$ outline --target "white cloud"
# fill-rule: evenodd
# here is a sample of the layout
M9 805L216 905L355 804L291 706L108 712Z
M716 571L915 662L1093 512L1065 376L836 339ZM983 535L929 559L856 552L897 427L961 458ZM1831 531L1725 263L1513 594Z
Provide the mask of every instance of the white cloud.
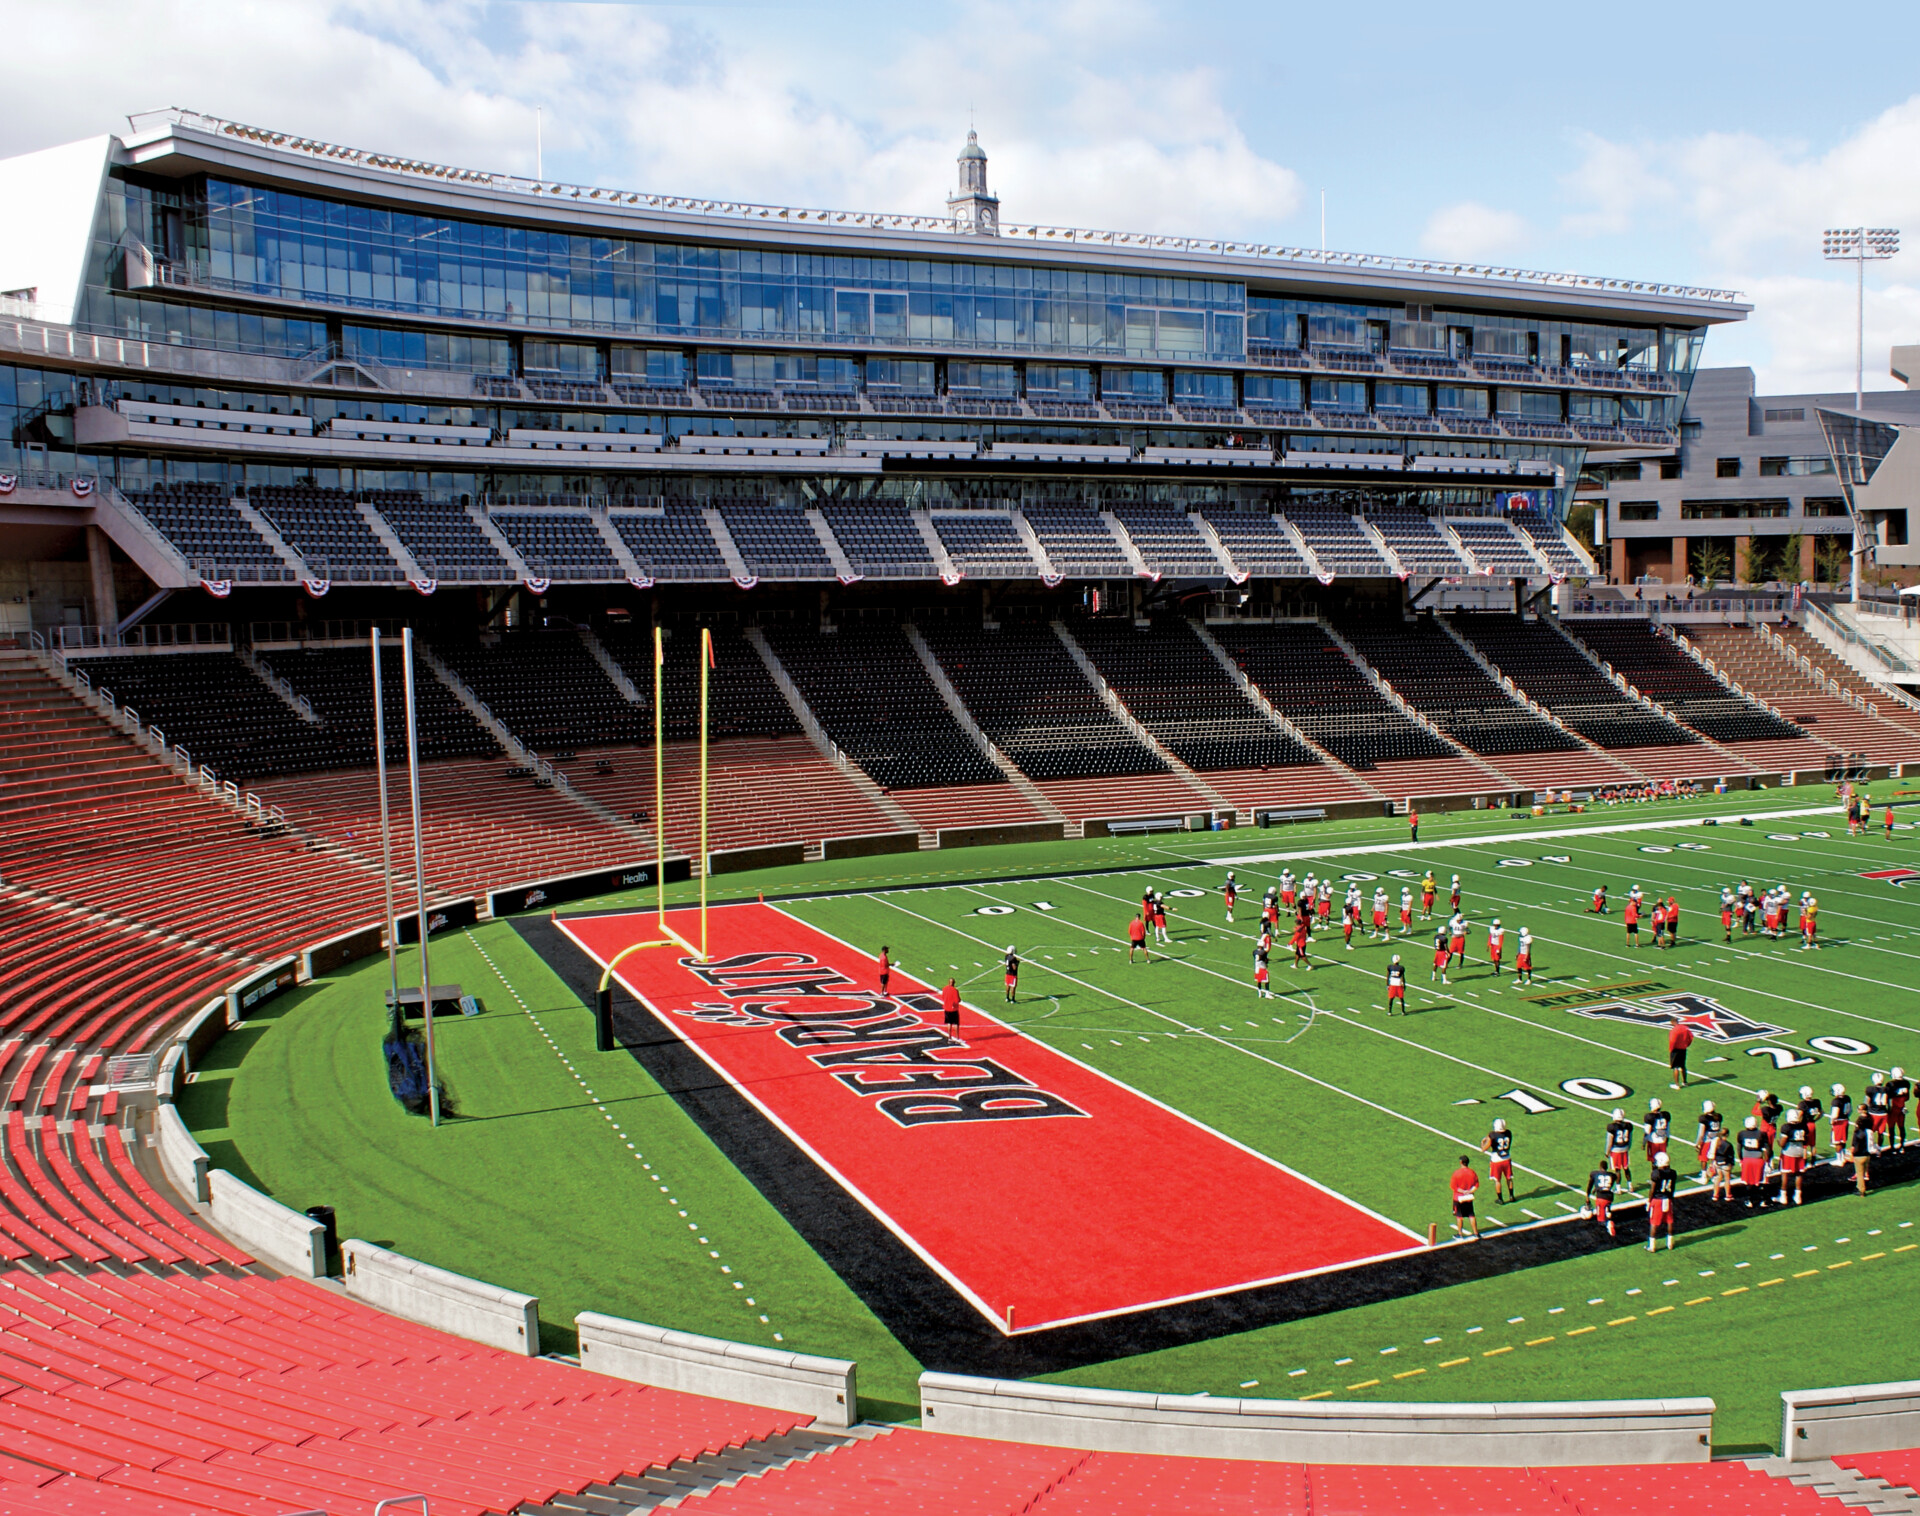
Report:
M1822 262L1820 236L1828 226L1904 226L1906 250L1891 261L1868 265L1866 306L1866 369L1869 388L1888 388L1887 357L1891 345L1920 339L1920 94L1880 113L1822 151L1746 133L1713 132L1675 141L1614 142L1597 137L1583 139L1581 160L1562 185L1575 204L1562 225L1573 234L1661 235L1678 223L1696 239L1711 282L1740 288L1756 308L1745 329L1724 330L1710 342L1709 362L1753 362L1763 391L1851 390L1854 371L1854 271L1849 265Z
M1430 217L1420 237L1421 249L1432 256L1467 261L1492 261L1514 255L1532 240L1532 228L1523 216L1468 200L1443 207Z
M74 5L46 0L0 0L0 28L11 41L10 109L0 121L0 153L18 152L117 128L121 113L170 103L307 135L468 166L532 172L535 105L545 107L546 174L619 187L868 210L941 211L970 110L976 115L1006 219L1270 238L1301 200L1297 176L1257 152L1221 104L1215 77L1149 45L1159 21L1142 3L1112 8L1080 0L1043 12L985 0L932 31L837 38L832 55L784 16L738 9L697 13L624 5L487 6L474 0L245 0L219 5L172 0Z

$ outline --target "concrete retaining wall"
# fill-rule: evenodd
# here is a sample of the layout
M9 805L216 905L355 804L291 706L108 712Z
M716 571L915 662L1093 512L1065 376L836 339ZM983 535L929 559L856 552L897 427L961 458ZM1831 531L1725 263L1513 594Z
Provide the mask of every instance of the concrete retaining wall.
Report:
M194 1138L172 1103L162 1103L156 1107L155 1124L156 1148L163 1172L178 1191L203 1205L210 1200L208 1156ZM215 1003L224 1011L224 1001Z
M919 848L918 834L910 831L824 838L822 857L827 860L901 852L913 852Z
M804 862L804 843L795 842L715 851L709 854L708 873L712 875L771 867L797 865Z
M229 1029L229 999L224 995L213 999L182 1027L175 1040L184 1051L184 1065L187 1072L194 1071L205 1054Z
M1783 1392L1782 1456L1794 1461L1814 1461L1843 1454L1897 1450L1920 1446L1920 1380Z
M1053 841L1061 840L1064 835L1064 822L1037 822L950 828L941 828L938 833L939 847L943 849L962 847Z
M347 1293L380 1310L506 1351L539 1355L538 1297L516 1293L408 1258L355 1238L342 1243L342 1266Z
M576 1317L581 1366L596 1372L647 1385L807 1414L823 1425L847 1427L858 1419L855 1363L705 1337L586 1311Z
M1357 1464L1409 1463L1430 1466L1529 1466L1703 1462L1711 1459L1712 1400L1396 1404L1309 1402L1158 1395L928 1373L920 1377L924 1427L952 1434L1093 1450L1181 1456Z
M326 1276L325 1230L317 1223L262 1194L224 1170L214 1169L207 1175L211 1212L215 1224L249 1251L275 1267L304 1278Z
M384 945L384 928L374 924L308 947L301 955L301 977L305 982L329 974L350 963L381 952Z

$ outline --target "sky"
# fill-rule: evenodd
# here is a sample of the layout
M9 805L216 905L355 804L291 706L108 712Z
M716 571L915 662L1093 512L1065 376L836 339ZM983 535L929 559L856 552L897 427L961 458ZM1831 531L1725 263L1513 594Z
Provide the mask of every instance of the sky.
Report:
M1853 388L1855 268L1821 259L1822 229L1859 224L1905 228L1905 252L1866 271L1866 387L1889 389L1888 348L1920 338L1920 4L1853 3L1829 22L1817 8L1766 3L1601 8L1542 5L1157 3L1153 0L654 4L449 0L0 0L0 29L12 54L0 156L126 128L127 114L168 104L351 145L470 167L531 174L539 135L545 176L576 183L813 207L939 213L969 124L978 130L1005 220L1320 245L1342 250L1452 258L1739 290L1756 309L1746 322L1711 335L1704 362L1754 366L1762 394Z

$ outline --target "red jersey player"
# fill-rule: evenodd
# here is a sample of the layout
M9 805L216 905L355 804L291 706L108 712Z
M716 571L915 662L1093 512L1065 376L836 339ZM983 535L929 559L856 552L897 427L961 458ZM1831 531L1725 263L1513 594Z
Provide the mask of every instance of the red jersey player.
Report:
M1488 1136L1483 1139L1482 1151L1490 1155L1490 1177L1496 1190L1496 1204L1504 1200L1512 1204L1517 1198L1514 1187L1511 1153L1513 1136L1503 1118L1495 1118Z
M1622 1190L1632 1191L1630 1163L1634 1134L1634 1124L1625 1118L1623 1109L1615 1108L1605 1131L1605 1154L1607 1166L1618 1176Z
M1501 971L1504 948L1505 930L1496 916L1488 928L1487 941L1488 956L1494 976L1498 977Z
M1532 985L1534 981L1533 976L1532 934L1528 928L1523 926L1520 931L1516 954L1515 965L1516 982Z
M1447 936L1443 928L1435 937L1433 964L1430 982L1437 981L1442 984L1448 984L1447 971L1451 957Z
M1406 1015L1406 972L1400 955L1395 954L1387 971L1387 1015L1391 1015L1397 1007L1402 1015Z
M1629 946L1638 948L1639 914L1639 906L1637 901L1630 896L1624 906L1623 919L1627 935Z
M1308 950L1309 928L1307 915L1303 911L1295 923L1291 939L1294 958L1293 967L1304 967L1310 972L1312 967L1308 959Z
M1673 1241L1674 1206L1678 1175L1671 1165L1667 1153L1663 1150L1656 1154L1650 1184L1648 1207L1649 1235L1647 1246L1648 1251L1655 1251L1657 1234L1663 1227L1666 1232L1667 1249L1671 1250Z
M1755 1196L1763 1191L1768 1160L1771 1154L1771 1143L1768 1134L1760 1128L1759 1118L1749 1115L1737 1135L1735 1144L1745 1208L1753 1208Z
M1223 888L1226 924L1234 924L1234 909L1238 894L1237 884L1233 872L1229 870Z

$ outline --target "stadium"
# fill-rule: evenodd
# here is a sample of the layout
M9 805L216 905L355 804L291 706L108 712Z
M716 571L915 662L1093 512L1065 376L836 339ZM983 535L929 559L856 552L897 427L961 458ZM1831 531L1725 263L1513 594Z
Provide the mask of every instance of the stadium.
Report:
M0 937L0 1509L24 1512L1028 1512L1920 1511L1920 1393L1910 1379L1918 1155L1907 1139L1920 872L1903 769L1920 761L1920 701L1858 609L1787 585L1680 596L1611 582L1568 516L1583 479L1680 455L1686 400L1712 330L1750 311L1726 290L1003 220L971 132L945 216L854 213L636 193L458 168L169 109L115 133L0 163L0 391L2 443ZM1718 1134L1767 1150L1719 1183Z

